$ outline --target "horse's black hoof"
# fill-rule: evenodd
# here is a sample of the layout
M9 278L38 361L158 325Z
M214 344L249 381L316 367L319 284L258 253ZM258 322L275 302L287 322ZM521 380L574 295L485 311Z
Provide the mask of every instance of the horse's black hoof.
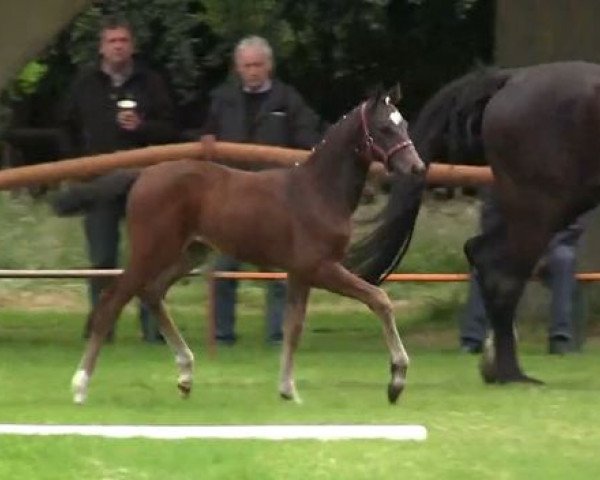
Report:
M516 373L518 374L508 375L502 376L497 379L497 382L501 384L516 383L521 383L535 385L544 385L544 382L540 380L533 377L528 376L522 373Z
M519 371L512 372L498 373L496 366L493 364L482 362L480 365L480 373L484 382L487 384L493 384L495 383L500 384L521 383L535 385L544 385L544 382L538 379L526 375Z

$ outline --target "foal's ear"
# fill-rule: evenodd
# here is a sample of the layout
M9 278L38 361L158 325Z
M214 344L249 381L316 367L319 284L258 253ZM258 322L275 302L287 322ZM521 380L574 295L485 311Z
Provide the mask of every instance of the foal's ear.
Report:
M371 108L375 107L387 94L382 84L380 83L372 86L367 90L368 94L368 98L372 99Z
M402 98L402 92L401 88L400 83L396 83L388 92L387 95L390 99L390 102L395 105L399 103Z

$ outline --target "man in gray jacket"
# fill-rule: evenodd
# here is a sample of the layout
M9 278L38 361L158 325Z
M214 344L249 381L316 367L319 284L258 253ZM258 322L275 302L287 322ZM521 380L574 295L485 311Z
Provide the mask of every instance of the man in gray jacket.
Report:
M272 77L273 69L273 54L269 43L261 37L251 36L241 40L234 50L235 81L224 83L212 92L210 109L203 130L203 138L210 137L219 141L262 144L307 149L312 148L321 138L319 117L309 108L294 88ZM237 281L228 279L216 281L216 338L219 343L233 345L237 338L234 330ZM285 300L285 284L281 282L269 282L267 289L267 342L278 343L282 340L283 311ZM215 265L216 270L231 271L239 270L240 264L233 258L221 255Z

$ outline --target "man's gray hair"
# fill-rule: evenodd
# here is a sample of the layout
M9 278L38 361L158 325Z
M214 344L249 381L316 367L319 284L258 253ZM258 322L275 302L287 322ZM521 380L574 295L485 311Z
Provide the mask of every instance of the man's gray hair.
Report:
M234 53L236 59L238 54L242 50L251 47L260 49L266 56L270 64L272 65L274 64L273 57L273 52L271 47L268 41L264 38L259 36L254 35L246 37L239 41L235 48Z

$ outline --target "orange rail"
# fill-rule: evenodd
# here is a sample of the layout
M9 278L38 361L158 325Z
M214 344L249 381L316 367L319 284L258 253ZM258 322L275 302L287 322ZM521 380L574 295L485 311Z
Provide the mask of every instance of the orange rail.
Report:
M109 277L120 275L124 271L120 269L65 269L61 270L27 269L0 269L0 278L31 278L48 279L71 278L86 278ZM444 282L467 281L470 277L469 273L394 273L387 276L386 281L397 282ZM263 280L279 280L287 278L287 274L282 272L253 272L249 271L239 272L227 272L219 271L209 272L198 270L190 272L190 276L208 275L214 279ZM576 273L577 280L584 282L593 282L600 281L600 272Z
M216 351L215 334L214 299L215 279L257 280L269 281L286 279L287 274L282 272L231 272L217 271L209 272L194 270L189 275L195 276L206 274L208 292L206 334L207 349L210 355L214 355ZM82 269L59 270L9 269L0 269L0 278L35 278L39 279L76 278L113 277L122 273L123 269L106 269L102 270ZM470 273L394 273L387 276L386 281L395 282L461 282L469 280ZM576 274L577 280L583 282L593 282L600 281L600 272L585 272Z
M119 168L140 168L161 162L185 158L206 159L206 153L200 141L174 144L153 146L130 150L69 159L11 168L0 171L0 190L39 184L50 184L69 179L83 179ZM310 151L262 145L233 143L229 142L216 142L212 154L214 159L234 163L254 162L266 166L290 166L305 161ZM452 165L440 163L432 163L427 173L427 182L436 184L473 186L493 182L493 176L490 168L486 166Z

